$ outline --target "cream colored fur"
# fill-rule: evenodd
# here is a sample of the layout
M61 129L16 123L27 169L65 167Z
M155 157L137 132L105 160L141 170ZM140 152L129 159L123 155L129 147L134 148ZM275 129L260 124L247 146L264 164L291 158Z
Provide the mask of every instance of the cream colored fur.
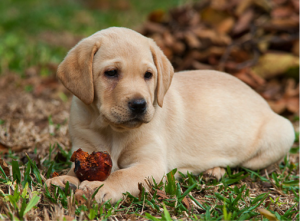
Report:
M294 140L294 131L290 122L272 111L266 102L248 86L233 76L215 71L190 71L174 73L170 63L153 41L131 30L124 28L110 28L101 31L83 40L71 50L58 69L58 76L64 85L75 95L72 102L69 129L74 151L80 148L90 153L94 151L108 151L112 157L113 165L112 174L103 182L93 182L85 181L81 183L75 176L72 168L67 175L54 178L47 180L47 185L54 184L63 186L67 180L76 184L82 189L94 189L104 183L96 196L98 202L105 201L111 199L113 203L122 198L122 193L129 192L134 195L138 194L138 183L143 182L145 178L150 177L160 180L166 173L175 168L184 173L188 171L197 174L204 171L208 171L219 178L223 175L225 166L236 167L241 166L256 169L264 168L281 159L289 150ZM133 121L127 106L129 100L137 97L143 97L147 102L147 114L137 121ZM116 79L111 79L104 76L104 70L118 69L120 76ZM146 71L153 73L153 78L149 80L143 79Z

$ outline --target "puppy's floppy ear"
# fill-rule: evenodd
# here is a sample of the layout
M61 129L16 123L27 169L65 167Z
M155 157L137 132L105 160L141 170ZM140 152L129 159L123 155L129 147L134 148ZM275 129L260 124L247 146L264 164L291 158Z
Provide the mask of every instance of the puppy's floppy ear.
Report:
M150 39L150 48L152 53L153 59L157 69L157 87L156 91L157 95L157 101L159 106L162 107L164 97L171 84L172 78L174 74L174 69L167 57L166 57L162 51L156 44L153 40Z
M93 80L92 67L94 55L100 47L100 41L92 37L81 40L74 48L72 48L69 52L65 58L61 63L58 68L57 72L57 76L66 88L70 91L77 97L86 104L91 104L94 99L94 89Z

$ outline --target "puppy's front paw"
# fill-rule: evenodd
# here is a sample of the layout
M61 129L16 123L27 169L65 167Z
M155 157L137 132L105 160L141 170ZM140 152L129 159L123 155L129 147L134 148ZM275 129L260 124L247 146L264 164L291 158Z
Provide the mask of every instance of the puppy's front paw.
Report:
M68 181L70 186L73 189L77 189L78 185L79 187L80 182L78 178L73 176L65 175L61 175L63 176L59 176L46 180L46 184L48 188L51 188L51 184L58 186L62 188L65 188L65 185Z
M122 193L111 188L107 183L98 181L83 181L78 188L86 192L87 191L91 193L91 196L97 188L103 184L104 184L99 190L97 194L95 196L95 200L99 203L105 202L109 200L112 200L109 202L114 203L118 201L118 200L122 198Z
M205 179L208 180L212 178L212 177L218 179L216 180L220 180L223 177L225 173L225 169L220 167L215 167L213 168L208 170L204 172L204 175L209 179Z

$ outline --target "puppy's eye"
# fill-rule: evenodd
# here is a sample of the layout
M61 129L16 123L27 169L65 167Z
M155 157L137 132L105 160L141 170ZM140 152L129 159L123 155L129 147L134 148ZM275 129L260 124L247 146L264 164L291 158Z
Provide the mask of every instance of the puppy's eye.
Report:
M153 75L151 72L147 71L144 76L145 79L151 79Z
M118 75L118 71L116 70L108 70L110 71L106 71L104 72L105 76L110 77L117 77Z

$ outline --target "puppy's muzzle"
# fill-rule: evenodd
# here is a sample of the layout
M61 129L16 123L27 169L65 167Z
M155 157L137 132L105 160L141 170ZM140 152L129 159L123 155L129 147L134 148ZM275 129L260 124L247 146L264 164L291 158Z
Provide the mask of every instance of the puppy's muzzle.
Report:
M128 102L128 106L132 113L132 114L139 115L144 114L146 112L147 106L147 101L146 103L145 99L134 99Z

